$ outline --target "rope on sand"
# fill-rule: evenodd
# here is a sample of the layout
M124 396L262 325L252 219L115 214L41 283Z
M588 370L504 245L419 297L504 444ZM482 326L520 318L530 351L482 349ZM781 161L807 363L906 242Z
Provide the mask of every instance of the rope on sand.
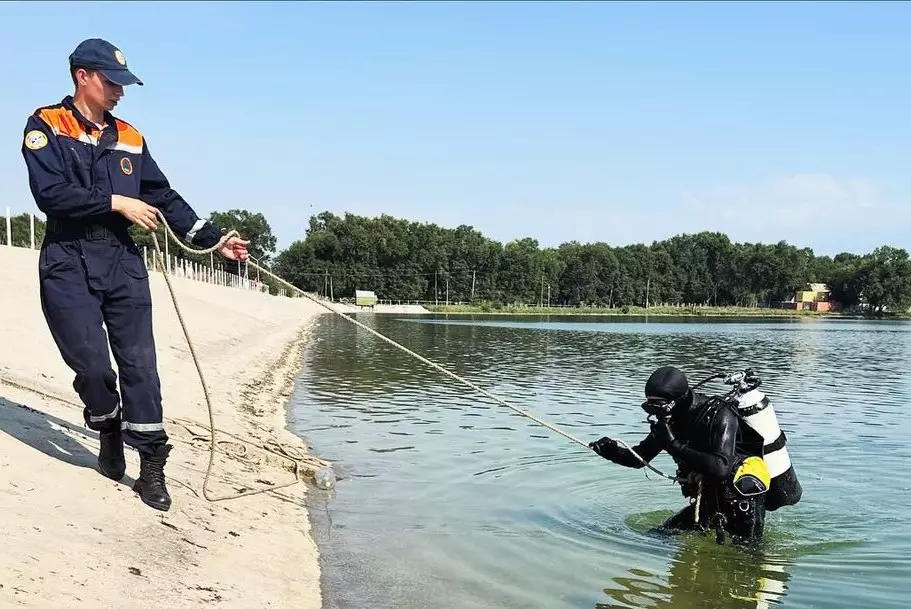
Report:
M527 411L509 403L486 390L407 348L348 315L333 308L323 301L297 287L259 265L247 262L252 266L295 292L359 327L454 380L463 384L489 398L500 405L506 407L544 427L588 449L590 444L546 422ZM213 410L206 383L191 340L179 308L168 273L163 271L166 267L158 241L153 232L153 243L176 311L200 379L207 404L210 428L210 450L209 461L203 486L203 494L209 501L217 501L255 494L291 486L301 481L295 468L296 480L291 483L248 492L228 497L209 497L207 486L213 464L216 442ZM186 245L173 231L167 222L162 212L158 209L158 215L171 239L183 250L194 255L203 255L211 253L222 247L227 240L235 236L240 237L238 231L232 230L223 235L219 242L210 248L197 249ZM664 473L647 462L628 445L620 440L615 440L618 444L630 451L643 465L652 471L670 480L676 480L675 477Z

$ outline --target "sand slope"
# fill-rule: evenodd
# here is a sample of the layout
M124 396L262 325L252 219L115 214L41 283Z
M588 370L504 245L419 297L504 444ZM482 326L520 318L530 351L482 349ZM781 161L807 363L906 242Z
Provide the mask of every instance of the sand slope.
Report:
M317 607L321 605L317 551L309 533L305 485L229 501L211 503L202 498L201 489L208 458L207 416L200 384L162 276L152 273L155 328L166 418L197 421L201 426L167 424L174 448L166 471L174 504L167 514L146 507L129 488L138 472L138 454L127 450L127 477L117 484L96 473L97 434L82 427L81 408L10 384L17 383L78 403L69 369L64 365L46 328L38 299L36 250L0 247L0 538L0 607L167 607ZM254 447L271 439L305 450L305 444L285 430L285 405L296 375L307 330L324 309L304 299L286 299L172 278L216 407L216 427L253 441L244 461L219 452L209 490L219 495L293 481L293 475ZM219 445L236 456L238 443Z

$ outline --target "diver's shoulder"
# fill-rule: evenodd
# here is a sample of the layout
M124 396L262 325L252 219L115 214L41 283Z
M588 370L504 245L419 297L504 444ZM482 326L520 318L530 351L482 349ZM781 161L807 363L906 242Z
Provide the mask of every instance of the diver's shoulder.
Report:
M714 396L705 393L697 392L693 392L693 399L694 405L702 405L711 400Z

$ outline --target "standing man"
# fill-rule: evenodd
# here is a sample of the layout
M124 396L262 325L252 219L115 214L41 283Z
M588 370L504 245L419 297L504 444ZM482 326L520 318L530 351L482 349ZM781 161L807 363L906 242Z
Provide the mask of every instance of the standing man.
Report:
M133 126L111 114L128 84L144 84L129 70L122 51L103 39L89 39L80 43L68 59L75 92L56 104L37 109L26 121L22 151L28 171L30 188L38 208L48 217L38 265L42 310L52 336L66 364L76 373L73 385L84 404L85 424L100 434L99 469L105 476L118 481L125 475L124 442L140 454L140 474L133 488L147 505L166 512L172 503L165 484L164 468L171 446L163 426L163 414L152 323L151 297L146 266L128 230L132 224L155 230L160 210L174 231L195 247L214 247L222 238L221 230L197 215L169 183L151 155L144 137ZM247 260L247 242L232 236L217 249L222 256L232 260ZM120 374L120 389L108 355L109 343Z

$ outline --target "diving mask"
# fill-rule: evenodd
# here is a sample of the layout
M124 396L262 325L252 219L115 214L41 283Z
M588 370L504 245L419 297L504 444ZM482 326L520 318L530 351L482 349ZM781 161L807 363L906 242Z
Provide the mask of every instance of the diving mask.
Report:
M658 419L665 419L670 417L672 409L676 406L676 400L668 400L664 398L654 397L648 397L641 405L642 409L651 417L654 417Z

